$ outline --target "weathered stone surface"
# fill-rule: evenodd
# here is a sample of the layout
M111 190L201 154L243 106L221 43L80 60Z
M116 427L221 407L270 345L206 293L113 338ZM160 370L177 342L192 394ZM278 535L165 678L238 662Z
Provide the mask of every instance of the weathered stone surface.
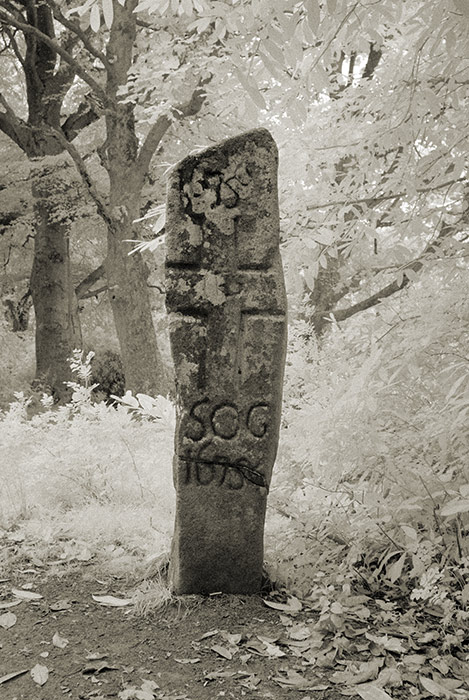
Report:
M267 493L277 449L286 343L286 298L279 249L279 228L276 145L268 131L259 128L184 159L171 173L168 190L167 215L166 305L170 315L170 338L176 374L177 406L174 469L177 505L170 569L171 585L174 593L215 592L251 593L260 589L263 557L263 535Z

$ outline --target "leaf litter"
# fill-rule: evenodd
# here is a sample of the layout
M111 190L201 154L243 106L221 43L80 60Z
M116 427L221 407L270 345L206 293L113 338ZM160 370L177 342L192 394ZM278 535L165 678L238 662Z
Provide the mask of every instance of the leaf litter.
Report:
M417 603L409 610L400 611L398 601L376 599L371 595L353 595L346 589L339 591L316 591L303 600L277 592L262 603L277 612L277 631L273 634L257 634L251 630L211 629L195 638L191 645L197 655L172 657L173 661L184 666L199 666L204 656L215 655L223 665L213 670L203 670L203 682L220 684L233 683L246 690L255 691L268 679L280 688L306 692L327 691L368 700L392 700L411 697L420 700L436 697L451 700L469 700L469 655L456 630L442 628L438 606L432 607L430 616L426 616L423 607ZM103 659L107 654L88 654L88 662L81 669L82 674L93 679L95 674L120 668ZM14 671L1 677L0 685L29 672L36 685L46 685L50 671L44 664L36 664L29 670ZM128 687L119 694L121 700L156 698L158 688L147 684ZM122 607L128 605L132 599L93 595L94 602L106 607ZM20 591L20 602L36 601L43 596L23 587L12 592ZM268 660L270 672L258 673L250 665L256 656ZM13 613L7 612L0 616L0 626L8 630L16 625ZM68 639L56 630L52 638L52 646L65 650ZM56 599L58 604L46 606L51 612L70 609L68 599Z

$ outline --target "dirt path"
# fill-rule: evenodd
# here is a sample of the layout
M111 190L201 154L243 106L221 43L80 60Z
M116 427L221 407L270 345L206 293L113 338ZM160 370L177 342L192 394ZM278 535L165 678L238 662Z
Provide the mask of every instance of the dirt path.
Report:
M5 700L55 700L59 698L86 699L119 698L123 700L197 700L217 698L277 698L327 700L343 697L336 690L326 689L327 680L309 667L300 652L301 640L287 639L286 628L280 621L281 612L267 607L260 597L226 596L190 597L186 604L173 603L144 617L136 615L134 606L108 607L91 596L115 596L121 602L132 592L131 587L113 577L103 577L86 567L60 577L45 577L43 573L28 569L3 577L0 584L0 695ZM309 615L297 613L291 624L299 629Z

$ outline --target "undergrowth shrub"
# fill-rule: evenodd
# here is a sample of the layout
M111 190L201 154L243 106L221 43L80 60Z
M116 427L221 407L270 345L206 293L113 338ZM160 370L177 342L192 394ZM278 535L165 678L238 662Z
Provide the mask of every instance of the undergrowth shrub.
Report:
M2 436L2 457L0 461L0 528L6 530L19 526L43 547L64 538L82 543L96 552L105 545L117 545L142 552L162 551L167 550L173 517L174 497L171 468L173 445L174 413L172 404L161 396L154 400L148 398L158 409L158 415L136 420L132 408L124 405L108 406L104 402L92 403L91 396L94 385L89 383L91 354L84 362L78 362L75 354L75 370L81 381L72 384L72 401L65 406L53 407L51 396L42 396L42 411L31 417L27 413L30 400L20 393L8 409L0 414L0 428Z
M381 304L378 314L372 310L365 334L363 318L351 321L345 329L333 328L320 348L313 339L306 341L307 325L300 323L290 328L290 347L280 448L270 496L270 528L283 534L267 540L273 574L304 595L316 589L323 581L338 576L376 597L403 596L411 606L437 605L444 625L456 625L468 618L469 586L469 546L469 360L467 356L469 317L465 269L445 284L431 277L401 300Z

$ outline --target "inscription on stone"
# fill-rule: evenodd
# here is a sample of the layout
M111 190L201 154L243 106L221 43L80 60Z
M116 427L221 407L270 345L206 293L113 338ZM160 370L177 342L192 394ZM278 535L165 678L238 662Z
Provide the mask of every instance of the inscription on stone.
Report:
M171 587L176 594L219 591L245 593L259 591L262 573L264 521L267 495L277 449L286 341L286 300L279 248L279 227L277 181L277 148L268 131L261 129L245 133L183 160L171 173L168 189L167 214L166 306L170 315L170 340L176 375L177 409L174 467L174 478L177 495L176 516L170 567Z

